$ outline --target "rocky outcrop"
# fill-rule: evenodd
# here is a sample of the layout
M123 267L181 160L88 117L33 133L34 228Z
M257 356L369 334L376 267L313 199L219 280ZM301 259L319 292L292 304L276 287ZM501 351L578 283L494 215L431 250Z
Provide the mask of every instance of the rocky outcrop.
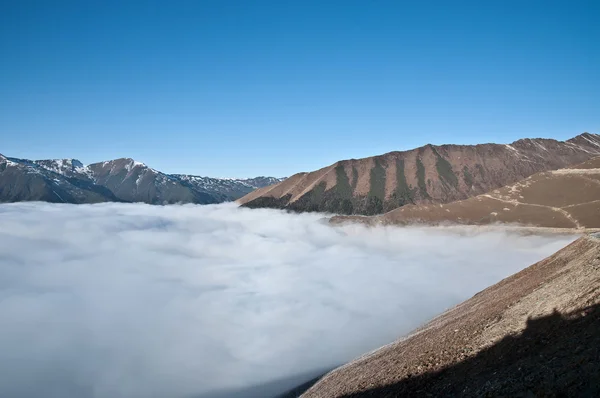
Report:
M288 209L298 211L317 211L344 214L374 215L383 213L409 204L441 204L466 199L515 182L539 172L562 168L572 164L580 163L600 154L600 135L585 133L564 142L550 139L521 139L509 145L498 144L426 146L409 151L393 152L371 158L345 160L313 172L297 174L278 184L254 191L237 201L242 205L251 208L264 207Z

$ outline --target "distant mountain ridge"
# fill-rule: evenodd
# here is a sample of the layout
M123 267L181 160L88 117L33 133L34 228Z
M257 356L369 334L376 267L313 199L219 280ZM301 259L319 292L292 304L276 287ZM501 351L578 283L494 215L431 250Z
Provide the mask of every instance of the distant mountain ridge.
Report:
M190 203L209 204L235 200L257 189L284 180L272 177L260 177L245 179L224 179L176 174L171 175L160 172L130 158L124 158L85 165L77 159L66 159L32 160L12 158L0 155L0 202L39 201L62 203L138 202L153 204Z
M416 149L360 159L343 160L313 172L296 174L277 184L256 190L237 201L242 205L251 208L268 207L304 211L318 211L342 214L371 215L384 213L408 204L441 204L466 199L518 181L536 173L561 168L586 161L600 154L600 135L584 133L565 141L550 139L521 139L510 144L444 145L438 146L429 144Z

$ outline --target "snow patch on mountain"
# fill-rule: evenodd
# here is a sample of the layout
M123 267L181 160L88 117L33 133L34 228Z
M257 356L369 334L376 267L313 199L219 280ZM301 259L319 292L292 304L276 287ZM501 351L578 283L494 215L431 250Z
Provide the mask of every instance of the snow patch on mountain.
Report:
M126 170L129 171L130 171L137 167L141 167L149 169L153 171L156 171L152 169L151 169L143 163L130 158L127 158L129 159L125 159L128 161L125 166Z
M93 174L91 170L79 160L75 159L49 159L45 160L38 160L31 162L48 171L68 177L81 177L89 179L93 179Z
M46 183L57 189L56 195L61 197L61 202L72 200L76 203L86 203L87 198L92 198L94 202L105 201L145 202L154 204L163 203L217 203L235 200L259 188L282 180L271 177L259 177L252 179L225 179L187 175L172 175L163 173L131 158L123 158L86 165L76 159L49 159L32 161L25 159L8 158L0 154L0 163L5 171L8 167L17 168L17 172L40 175ZM40 196L32 197L28 186L20 186L22 193L19 200L39 200ZM44 184L44 182L25 180L22 184Z

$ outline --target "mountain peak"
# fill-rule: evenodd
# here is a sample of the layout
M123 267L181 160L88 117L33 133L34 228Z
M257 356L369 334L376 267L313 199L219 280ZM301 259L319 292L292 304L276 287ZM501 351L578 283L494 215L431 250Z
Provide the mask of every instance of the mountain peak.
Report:
M129 168L133 168L138 166L143 167L148 167L147 165L142 162L136 161L135 159L126 157L128 158L121 158L110 161L108 162L114 162L121 163L125 165Z
M80 174L87 174L87 169L83 163L77 159L71 159L51 159L37 160L32 163L42 168L53 172L59 174L69 177Z
M587 132L584 132L570 139L569 141L571 140L575 140L579 138L585 137L589 138L591 137L596 138L600 138L600 134Z
M77 167L79 168L84 167L84 164L80 161L77 159L70 159L70 161L73 167Z
M591 139L597 140L600 139L600 134L596 134L587 132L584 132L576 137L576 138L579 137Z
M600 148L600 134L594 134L586 132L578 135L566 141L569 143L582 147L591 147L595 149Z
M88 167L94 170L100 169L104 169L108 168L112 170L119 169L125 169L128 171L130 171L137 167L148 168L148 166L131 158L120 158L109 160L104 161L91 164Z

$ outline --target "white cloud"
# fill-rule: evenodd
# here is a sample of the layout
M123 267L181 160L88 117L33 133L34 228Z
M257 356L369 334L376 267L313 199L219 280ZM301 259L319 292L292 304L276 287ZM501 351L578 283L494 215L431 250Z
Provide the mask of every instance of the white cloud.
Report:
M226 392L264 385L241 395L263 395L305 381L301 378L342 363L405 334L439 312L467 298L483 288L547 256L572 241L572 237L517 236L503 231L461 234L433 228L364 228L356 225L332 228L321 221L322 215L299 215L267 210L236 209L233 205L156 207L145 205L108 204L79 206L25 203L0 205L0 396L23 397L190 397L212 392ZM284 380L270 390L267 383Z

